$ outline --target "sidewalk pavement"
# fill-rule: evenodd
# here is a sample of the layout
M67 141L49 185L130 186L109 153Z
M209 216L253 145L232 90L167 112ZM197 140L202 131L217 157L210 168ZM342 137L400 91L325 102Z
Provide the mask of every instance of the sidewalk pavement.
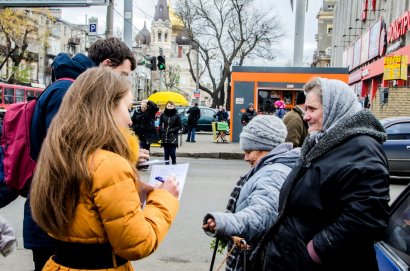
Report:
M187 134L180 135L178 139L180 144L183 143L177 149L176 153L177 157L209 158L224 159L243 159L245 153L239 149L239 143L233 142L229 142L229 136L225 137L228 139L228 143L213 143L213 136L211 132L197 132L196 134L195 143L190 142L186 142ZM163 157L163 148L159 146L157 147L151 146L150 152L152 157Z

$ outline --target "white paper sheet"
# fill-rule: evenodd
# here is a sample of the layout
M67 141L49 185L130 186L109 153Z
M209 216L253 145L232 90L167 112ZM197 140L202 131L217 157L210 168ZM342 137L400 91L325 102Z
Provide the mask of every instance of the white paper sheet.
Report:
M184 164L168 165L152 165L151 170L150 178L148 182L150 184L154 186L158 184L158 181L154 179L157 177L162 177L160 178L165 179L169 176L175 176L177 182L179 182L180 191L179 192L179 199L180 199L183 191L189 166L189 162Z

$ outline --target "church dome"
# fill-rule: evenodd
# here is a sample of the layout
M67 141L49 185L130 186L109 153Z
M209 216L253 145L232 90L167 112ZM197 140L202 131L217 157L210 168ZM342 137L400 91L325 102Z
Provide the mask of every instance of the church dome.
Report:
M151 34L147 28L146 26L146 22L144 22L144 26L142 30L136 35L135 40L137 44L140 44L149 45L151 41Z
M172 29L176 31L180 31L184 29L184 25L181 19L172 8L169 8L169 15L172 27Z
M182 30L184 31L178 32L180 33L176 36L175 41L178 45L189 45L191 44L191 40L186 30Z

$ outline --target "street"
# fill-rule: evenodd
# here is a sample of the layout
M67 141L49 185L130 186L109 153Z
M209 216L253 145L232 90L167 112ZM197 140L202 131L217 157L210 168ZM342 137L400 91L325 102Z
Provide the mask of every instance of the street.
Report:
M212 256L210 245L211 238L205 235L201 228L203 216L209 211L224 211L230 193L239 176L249 171L249 165L241 160L194 159L190 158L178 158L178 163L189 162L190 166L186 184L182 195L180 208L177 218L168 235L157 251L147 258L133 263L134 268L139 271L148 271L153 270L160 271L181 270L209 270L210 261ZM23 248L22 235L23 203L25 199L20 197L10 205L0 210L0 214L7 218L18 233L18 250L6 258L0 256L0 271L32 271L33 267L30 251ZM395 198L405 186L394 184L391 188L391 197ZM215 264L214 270L222 263L223 255L218 255ZM149 171L141 171L142 180L148 180Z

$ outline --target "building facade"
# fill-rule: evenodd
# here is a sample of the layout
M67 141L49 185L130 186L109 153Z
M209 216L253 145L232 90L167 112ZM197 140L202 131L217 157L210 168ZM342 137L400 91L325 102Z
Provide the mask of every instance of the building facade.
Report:
M137 73L137 81L146 81L145 85L140 84L134 94L137 99L142 99L147 97L156 91L174 91L180 93L189 101L199 101L201 105L209 106L211 102L207 94L201 92L200 97L195 96L196 83L191 76L187 53L191 51L191 62L193 67L197 67L196 58L197 52L181 20L175 14L168 4L166 0L158 0L150 29L149 31L145 23L142 30L135 36L136 47L133 48L136 54L138 62L143 64L149 62L151 58L156 58L160 55L165 56L166 69L160 72L158 69L150 71L151 80L147 80L148 72ZM152 64L157 65L156 59Z
M61 52L66 52L72 55L81 52L85 53L87 46L86 42L87 30L87 25L78 25L70 23L61 19L62 10L57 8L51 8L44 12L36 10L27 9L26 14L28 19L32 20L37 24L38 33L32 33L32 40L39 40L39 36L44 38L40 41L28 43L27 52L20 64L18 69L27 70L29 74L27 83L35 87L45 88L49 83L51 79L51 64L57 54ZM13 63L10 59L0 72L0 78L4 81L8 79L12 68ZM0 32L0 46L6 45L4 34Z
M335 5L338 1L332 0L333 1L324 0L322 6L317 15L318 23L318 33L314 36L317 43L317 47L314 52L313 58L312 67L330 67L330 58L332 53L332 49L333 23L333 13Z
M331 66L340 67L348 67L349 73L349 84L366 106L372 110L378 118L383 118L393 116L399 116L410 115L410 82L408 74L408 67L410 55L410 1L382 0L372 0L356 1L350 0L348 1L340 1L335 5L334 18L333 44L334 52L331 58Z

